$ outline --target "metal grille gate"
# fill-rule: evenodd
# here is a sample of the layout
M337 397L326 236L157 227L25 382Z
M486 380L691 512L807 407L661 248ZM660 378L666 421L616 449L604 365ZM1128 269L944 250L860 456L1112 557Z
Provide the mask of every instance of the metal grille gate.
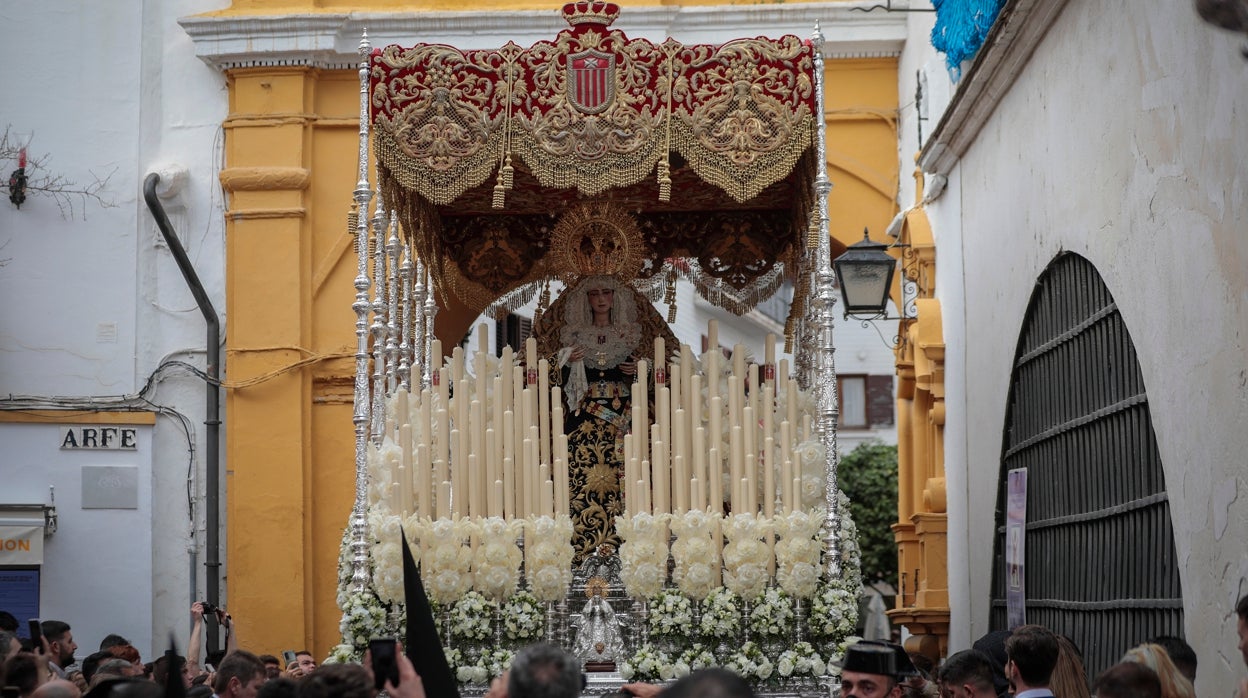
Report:
M1027 622L1040 624L1071 638L1082 650L1089 679L1118 660L1126 649L1158 635L1183 636L1182 599L1167 496L1145 389L1132 341L1110 293L1091 263L1074 253L1057 257L1042 275L1033 294L1017 348L1006 418L1000 487L996 513L991 628L1006 629L1004 561L1005 474L1011 469L1028 469L1025 583Z

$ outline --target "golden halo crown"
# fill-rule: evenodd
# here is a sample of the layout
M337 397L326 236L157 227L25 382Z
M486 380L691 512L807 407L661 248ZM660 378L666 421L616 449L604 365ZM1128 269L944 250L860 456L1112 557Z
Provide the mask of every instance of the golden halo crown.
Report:
M631 282L640 273L650 253L635 219L623 208L610 203L596 202L575 207L562 215L552 231L551 244L553 272L568 281L589 276L612 276L625 283Z
M584 24L596 24L604 26L610 26L620 14L620 8L617 4L595 0L580 0L564 5L561 11L566 21L573 26Z

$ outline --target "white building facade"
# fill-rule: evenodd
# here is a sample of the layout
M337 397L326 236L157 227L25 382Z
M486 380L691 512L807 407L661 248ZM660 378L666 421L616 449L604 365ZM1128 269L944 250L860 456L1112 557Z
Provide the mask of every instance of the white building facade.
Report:
M1025 364L1023 335L1033 326L1029 307L1046 272L1062 255L1077 255L1103 282L1126 329L1144 387L1164 483L1151 501L1167 503L1173 541L1145 540L1129 527L1110 540L1091 590L1110 585L1116 571L1107 559L1123 547L1146 553L1132 574L1138 579L1165 576L1176 565L1181 594L1182 633L1200 658L1197 695L1227 695L1246 670L1236 648L1234 604L1248 589L1248 474L1242 459L1248 445L1248 255L1248 168L1248 85L1241 48L1244 38L1202 22L1192 2L1020 1L1007 2L983 49L955 86L928 40L934 16L913 14L900 72L902 96L914 96L921 82L925 102L901 113L900 161L905 165L921 147L930 203L924 206L935 236L946 349L949 587L951 608L950 651L964 648L993 627L993 575L1001 573L993 502L1001 502L1004 463L1011 454L1016 367ZM1057 607L1091 616L1131 605L1126 599L1058 603L1028 596L1028 617ZM1026 563L1059 573L1088 551L1070 545L1067 556L1045 560L1028 553ZM1059 486L1069 493L1119 484L1075 473ZM1088 367L1090 375L1121 364L1108 354ZM1143 642L1150 634L1147 625L1123 635ZM1122 473L1134 466L1133 454L1120 452ZM1080 516L1127 517L1127 509ZM1044 531L1027 529L1027 546Z

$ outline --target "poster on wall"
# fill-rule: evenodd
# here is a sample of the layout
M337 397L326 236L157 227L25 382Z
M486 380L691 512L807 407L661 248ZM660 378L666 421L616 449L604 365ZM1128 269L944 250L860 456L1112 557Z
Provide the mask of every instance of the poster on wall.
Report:
M39 568L0 568L0 607L10 613L19 620L18 636L26 638L30 635L25 620L40 617L39 608L40 572Z
M1025 534L1027 494L1027 469L1021 468L1008 471L1007 475L1005 563L1007 619L1007 627L1011 630L1026 623L1025 592Z

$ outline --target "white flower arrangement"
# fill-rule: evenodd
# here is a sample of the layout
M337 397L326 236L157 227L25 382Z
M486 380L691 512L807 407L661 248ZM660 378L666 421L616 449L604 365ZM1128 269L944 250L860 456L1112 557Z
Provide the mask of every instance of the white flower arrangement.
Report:
M475 552L473 564L474 590L495 601L504 600L513 594L518 586L520 566L523 561L523 554L516 541L523 528L523 520L505 520L500 517L491 517L475 522L480 536Z
M812 600L808 624L812 636L835 642L841 641L852 633L856 626L858 614L858 599L860 587L840 580L830 580L821 586Z
M699 643L695 643L688 649L684 651L676 661L676 665L682 665L691 671L719 666L719 663L710 649Z
M771 660L767 658L757 643L748 640L742 648L725 659L723 667L735 673L749 681L764 681L771 677L775 668Z
M820 559L822 544L819 538L822 525L826 517L825 509L817 508L811 511L795 510L786 515L778 516L774 521L779 539L775 546L776 564L776 579L781 588L795 599L810 599L814 594L820 577Z
M772 554L762 539L772 533L771 521L748 513L732 514L725 520L724 535L730 541L723 549L724 586L744 598L754 597L762 593L770 579L769 566Z
M795 455L800 459L801 485L800 497L801 501L801 508L808 510L818 506L826 506L826 450L816 434L812 434L809 438L801 442L794 449Z
M666 522L670 515L654 515L642 512L628 517L616 517L617 532L623 541L620 548L621 570L620 576L627 593L635 599L648 599L657 595L663 588L666 576L666 563L668 554Z
M773 587L765 590L755 601L749 613L748 621L751 632L760 636L773 637L788 636L794 628L795 615L792 601L787 594L781 590Z
M621 663L619 667L620 676L627 681L652 681L661 679L664 666L674 675L674 666L671 658L665 651L645 643L633 655Z
M809 642L798 642L792 648L782 652L776 663L776 670L781 677L786 678L793 676L805 676L820 677L825 675L828 669L827 662L823 659Z
M860 642L863 638L853 635L847 635L843 640L838 643L834 643L833 649L829 653L826 669L827 675L834 677L839 677L841 673L841 669L837 664L843 660L848 647Z
M353 645L344 643L334 646L329 655L322 664L340 664L359 663L362 659L362 653L357 650Z
M528 584L533 595L540 601L557 601L564 597L572 580L572 564L574 549L571 543L574 529L570 516L561 515L556 518L545 516L534 518L526 522L525 537L529 571Z
M533 594L523 591L514 595L502 605L500 614L504 632L509 640L531 640L539 638L543 634L545 627L544 613L539 601Z
M484 650L474 660L469 661L459 650L444 648L448 661L457 680L460 684L487 685L495 677L499 676L509 667L513 658L513 654L510 650L504 649Z
M715 545L714 534L718 529L721 517L719 513L711 514L701 510L693 510L672 517L671 528L677 539L672 546L672 555L675 563L672 575L673 581L684 594L695 601L704 600L717 584L717 574L721 565L719 547Z
M733 636L739 631L741 622L741 607L739 597L727 588L720 587L711 591L702 603L702 616L700 621L699 630L703 636L720 639Z
M475 591L468 591L451 607L450 618L450 633L456 637L471 640L484 640L490 638L492 634L492 623L494 615L498 608L497 604Z
M345 644L349 644L358 649L366 647L371 638L384 636L388 633L386 609L371 589L356 593L349 593L345 598L342 606L343 616L340 622L340 630Z
M648 608L648 623L651 633L656 636L678 636L687 634L689 629L693 622L693 605L688 598L675 591L664 590L649 601Z
M473 521L466 519L443 519L432 521L426 519L421 528L421 538L424 549L422 559L424 564L423 577L429 598L438 604L448 605L455 602L467 593L472 586L473 578L471 571L474 554L472 548L465 543L479 530Z

